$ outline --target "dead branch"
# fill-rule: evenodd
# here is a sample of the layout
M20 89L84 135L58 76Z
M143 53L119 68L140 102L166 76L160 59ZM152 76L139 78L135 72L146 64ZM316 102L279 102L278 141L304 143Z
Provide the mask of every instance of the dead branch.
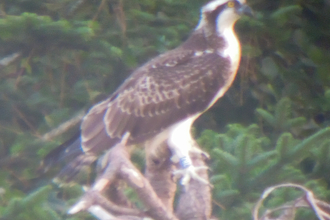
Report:
M211 195L211 189L210 185L208 185L198 180L192 179L189 183L183 190L180 195L179 202L176 212L176 216L181 220L199 220L210 219L212 209L211 204L212 200ZM198 167L205 166L205 157L202 153L197 151L198 152L191 153L190 155L194 166ZM207 170L201 169L198 174L202 179L208 180L208 174Z
M163 143L158 146L146 145L146 167L145 176L132 164L125 140L108 151L100 161L100 174L95 183L74 206L70 209L69 213L72 214L82 211L88 211L101 220L117 219L138 220L148 217L159 220L179 220L193 219L197 220L210 219L211 211L211 197L210 186L200 181L192 179L186 187L181 192L178 206L176 210L177 218L173 213L173 206L176 188L176 184L173 180L173 172L175 167L171 159L171 153L166 143ZM139 198L144 205L146 210L142 211L134 207L126 197L122 193L120 189L120 180L126 182L129 186L135 190ZM191 156L194 166L205 166L204 157L201 151L194 151ZM201 169L198 174L204 179L208 180L208 175L207 170Z
M258 201L253 211L253 216L254 220L286 220L293 219L295 215L297 208L309 208L313 210L318 219L323 220L330 220L330 205L326 203L315 198L313 192L303 186L296 184L286 183L288 184L282 184L267 188L263 193L261 197ZM275 209L270 210L266 210L264 214L261 218L258 217L260 209L264 200L275 190L279 188L283 188L284 187L291 187L301 189L304 193L304 195L292 202L287 203ZM279 210L283 210L280 216L276 218L272 218L270 217L274 212Z
M103 173L97 179L92 188L86 192L84 196L79 201L79 202L70 209L69 214L73 214L85 210L91 211L95 216L99 211L101 214L100 208L96 208L96 214L95 211L95 207L102 207L103 211L106 210L110 216L123 216L140 217L149 216L158 220L173 220L177 219L170 210L168 211L153 189L149 182L133 164L131 163L129 154L127 150L124 142L118 144L107 152L102 161L104 165ZM146 212L142 212L136 209L118 206L103 196L102 194L107 187L114 182L118 178L123 179L127 184L135 190L147 210Z
M44 141L49 141L58 136L66 132L71 128L75 126L79 123L80 123L83 117L85 116L86 112L85 110L81 110L72 118L61 124L56 128L45 134L41 137L41 140Z
M16 52L14 53L9 55L1 59L0 60L0 70L3 67L7 66L13 62L17 60L17 58L18 58L21 56L21 52Z
M171 153L166 143L163 143L158 146L154 147L148 145L147 142L146 149L146 165L145 176L149 181L154 190L158 197L166 207L168 211L173 212L173 205L176 189L176 184L172 178L173 172L175 167L170 159Z

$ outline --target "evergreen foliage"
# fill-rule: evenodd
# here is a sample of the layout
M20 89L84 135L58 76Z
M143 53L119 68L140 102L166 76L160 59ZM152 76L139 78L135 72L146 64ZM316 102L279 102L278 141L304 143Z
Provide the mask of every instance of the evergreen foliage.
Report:
M198 21L198 10L207 0L107 0L58 0L54 1L26 0L5 0L0 2L0 163L0 219L26 220L33 219L94 219L88 214L84 213L77 216L65 216L66 209L83 193L78 185L60 189L48 185L57 171L52 169L47 175L40 172L39 163L48 152L72 135L78 124L45 142L43 135L75 116L79 112L84 111L110 93L137 67L154 56L175 47L185 40ZM271 185L286 182L294 182L305 186L313 191L317 197L326 201L330 200L330 46L330 3L326 0L279 0L275 1L261 0L248 0L249 5L256 11L256 19L242 18L235 27L242 44L242 60L237 79L228 94L196 123L196 136L201 147L211 154L211 161L214 207L214 215L221 219L251 219L251 210L263 190ZM273 208L300 195L297 191L290 189L280 189L264 205ZM300 211L296 219L314 219L312 212ZM141 168L143 161L136 153L137 162Z

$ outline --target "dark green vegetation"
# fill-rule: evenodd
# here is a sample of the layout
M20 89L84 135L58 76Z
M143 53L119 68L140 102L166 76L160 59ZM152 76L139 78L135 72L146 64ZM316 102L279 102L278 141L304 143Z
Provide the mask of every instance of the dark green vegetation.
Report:
M43 175L38 168L43 156L70 136L74 127L46 141L42 139L44 134L56 128L110 93L137 67L154 56L175 47L185 40L198 21L198 10L205 0L55 0L3 0L0 4L0 211L1 219L23 220L36 219L94 219L86 214L69 217L63 216L66 210L81 193L79 186L59 189L49 184L56 171ZM263 190L269 186L285 182L293 182L309 187L321 200L330 201L330 2L326 0L250 0L249 4L256 12L256 19L242 18L235 27L241 40L243 55L238 76L228 94L195 123L195 132L201 147L211 154L212 182L214 186L213 199L224 206L225 210L214 204L214 215L222 219L251 219L251 209ZM286 201L296 198L298 192L290 189L280 191L266 202L271 207L275 207ZM312 219L312 213L304 211L298 214L298 219Z

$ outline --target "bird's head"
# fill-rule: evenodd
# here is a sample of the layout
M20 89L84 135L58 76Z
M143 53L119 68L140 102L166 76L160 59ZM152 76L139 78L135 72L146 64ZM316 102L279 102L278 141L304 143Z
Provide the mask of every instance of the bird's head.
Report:
M252 9L246 4L246 0L212 0L202 7L201 12L201 19L199 24L196 29L205 28L212 32L216 31L216 33L221 34L224 30L228 28L232 28L235 23L240 17L242 15L252 16L253 14Z

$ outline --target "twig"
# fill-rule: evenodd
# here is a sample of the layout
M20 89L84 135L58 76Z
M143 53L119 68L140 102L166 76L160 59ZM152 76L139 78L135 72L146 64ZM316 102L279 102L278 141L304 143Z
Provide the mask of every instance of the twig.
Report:
M97 11L92 20L92 21L96 21L97 18L99 14L103 8L106 2L106 0L102 0L99 6Z
M14 105L13 104L13 108L15 112L16 112L19 117L20 118L25 122L28 127L32 130L35 135L35 136L40 137L40 135L35 128L31 122L30 124L30 121L25 116L19 109L19 108Z
M291 187L300 189L305 192L305 194L303 198L307 205L305 206L303 204L299 204L290 207L295 209L298 207L306 207L307 206L311 208L319 219L321 220L330 219L330 215L326 212L322 210L319 206L328 207L326 208L330 207L328 204L324 206L324 202L318 201L320 200L315 199L313 192L303 186L296 184L288 183L286 184L282 184L267 188L263 193L261 197L258 201L253 211L253 216L254 220L259 220L258 214L261 206L264 200L275 190L279 188L287 187ZM268 211L266 212L266 216L275 210L271 210L273 211ZM286 209L286 206L283 206L277 209ZM265 216L261 218L262 220ZM297 201L300 199L296 200Z
M0 67L3 66L7 66L11 63L15 61L15 60L21 56L21 52L16 52L12 54L1 59L0 62Z
M44 141L47 141L51 140L56 137L62 134L79 123L80 123L82 119L86 113L83 109L79 113L72 118L63 123L56 128L45 134L40 138Z

